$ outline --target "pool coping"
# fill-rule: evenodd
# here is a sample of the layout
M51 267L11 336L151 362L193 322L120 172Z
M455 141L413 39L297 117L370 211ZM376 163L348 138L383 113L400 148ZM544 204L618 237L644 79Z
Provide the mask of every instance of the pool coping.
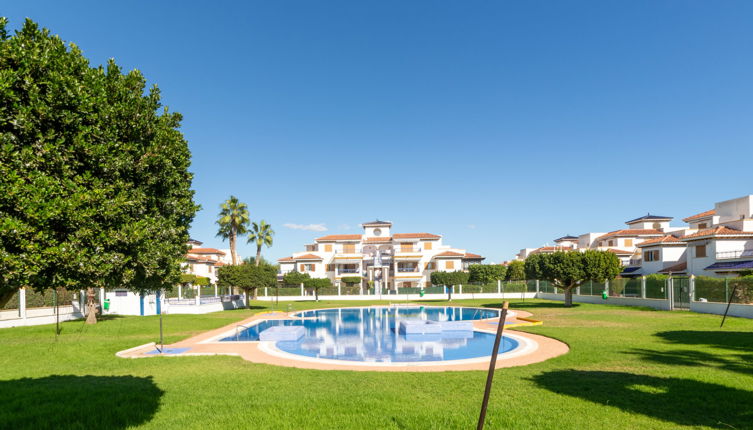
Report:
M391 307L385 304L375 306L354 306L299 310L291 313L277 311L257 314L242 320L163 347L168 348L191 348L186 352L179 354L146 354L155 349L155 344L151 343L115 353L120 358L176 357L220 355L239 356L248 361L279 366L323 370L388 371L400 371L423 372L482 370L488 369L490 356L467 359L418 362L367 362L316 358L284 352L270 346L276 342L262 341L219 341L219 339L234 334L238 326L254 325L266 320L285 319L302 319L292 315L313 310L356 308ZM512 323L505 325L505 335L514 338L522 345L514 350L497 356L496 368L518 366L536 363L567 353L570 349L566 344L552 338L514 330L514 327L539 325L543 322L530 318L531 314L525 311L516 310ZM474 330L494 334L498 316L481 320L473 320ZM476 309L490 309L464 306L449 306ZM424 306L428 307L448 307L446 306Z

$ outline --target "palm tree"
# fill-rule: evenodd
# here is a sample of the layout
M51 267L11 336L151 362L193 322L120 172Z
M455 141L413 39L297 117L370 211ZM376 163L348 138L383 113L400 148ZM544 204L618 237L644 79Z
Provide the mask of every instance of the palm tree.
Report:
M236 247L236 241L238 236L247 233L248 227L250 221L249 212L246 204L239 201L237 197L231 195L230 198L220 205L221 209L218 219L216 222L220 227L216 236L229 240L231 255L233 265L238 265Z
M247 241L247 243L256 243L257 251L254 265L259 266L261 259L261 251L263 244L270 248L273 243L273 235L275 234L270 225L263 220L258 223L252 222Z

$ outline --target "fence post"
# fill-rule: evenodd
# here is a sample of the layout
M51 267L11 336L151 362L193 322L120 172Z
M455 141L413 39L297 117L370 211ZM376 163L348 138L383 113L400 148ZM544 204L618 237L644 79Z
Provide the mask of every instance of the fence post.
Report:
M338 282L337 287L337 293L339 297L341 294L341 283Z
M264 287L264 296L267 297L268 297L268 287Z
M577 288L576 286L576 289L575 294L577 295L581 295L581 288L579 284Z
M538 278L535 282L536 289L536 293L539 293L540 291L540 286Z
M26 287L22 287L24 288L19 289L19 317L24 320L27 318L26 307Z
M690 278L689 279L689 302L694 302L695 300L695 275L691 274Z
M497 286L498 294L501 294L501 285L502 281L498 279Z
M99 290L100 296L100 312L101 314L104 313L105 294L105 290L104 288L100 288Z
M609 297L609 284L610 286L609 280L606 280L604 284L604 290L603 290Z
M641 298L644 299L646 298L646 278L647 277L643 276L641 278Z
M178 298L179 300L182 299L182 285L180 284L178 284Z
M728 278L725 277L725 302L729 302L729 297L728 282Z
M214 297L218 297L218 287L216 283L214 285Z
M667 280L667 290L665 294L667 297L669 302L668 303L669 310L673 310L674 308L674 296L673 279L671 275L670 276Z
M459 294L463 294L463 288L462 284L459 284Z
M304 287L304 283L301 283L300 286L301 296L304 296L305 294Z
M201 287L197 285L196 288L195 304L198 306L200 305L201 289Z

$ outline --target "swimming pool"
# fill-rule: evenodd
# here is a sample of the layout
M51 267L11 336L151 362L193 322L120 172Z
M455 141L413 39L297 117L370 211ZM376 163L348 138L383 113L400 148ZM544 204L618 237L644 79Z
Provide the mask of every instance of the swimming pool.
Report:
M311 358L380 363L406 363L460 360L488 357L493 347L495 334L465 328L461 325L443 323L498 318L499 310L458 307L399 306L395 307L369 307L311 310L294 314L299 319L281 320L265 320L219 340L223 342L242 341L258 341L260 332L275 326L302 326L304 335L299 339L273 342L274 350L284 353ZM500 354L509 352L519 347L519 341L505 335L499 349ZM409 324L421 325L421 321L430 321L426 325L432 329L422 333L406 332Z

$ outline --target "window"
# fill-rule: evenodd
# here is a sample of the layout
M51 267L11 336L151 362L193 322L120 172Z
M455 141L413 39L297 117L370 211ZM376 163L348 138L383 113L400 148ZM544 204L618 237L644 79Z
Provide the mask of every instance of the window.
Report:
M403 284L402 284L404 288L411 288L412 286L412 282L403 282Z
M627 247L632 247L633 245L633 239L625 239L624 241L624 245Z
M430 263L426 263L426 270L435 270L436 266L436 263L432 262L428 262Z
M447 261L445 265L445 268L449 270L453 270L454 268L454 261Z
M702 258L707 257L707 254L706 245L698 245L695 247L696 257L697 258Z
M116 290L115 292L115 296L118 297L125 297L128 295L128 291L126 290Z
M644 251L644 260L648 262L655 261L659 261L660 259L659 250L654 250L650 251Z
M305 270L305 266L304 264L300 264L300 272L304 272Z
M353 244L344 244L343 247L344 253L355 253L355 245Z
M326 244L324 247L325 252L332 252L332 245L330 244Z
M413 244L411 243L402 243L401 246L401 252L413 252Z
M334 271L334 269L332 264L326 264L325 266L325 270L329 272L330 271Z
M698 225L698 229L703 229L707 228L707 224L705 223L701 223L699 224Z
M432 242L427 242L429 241L425 242L424 243L424 250L432 250Z
M613 240L609 240L608 242L608 246L614 246L614 242Z
M659 229L661 228L661 224L659 222L655 222L653 225L653 229Z

